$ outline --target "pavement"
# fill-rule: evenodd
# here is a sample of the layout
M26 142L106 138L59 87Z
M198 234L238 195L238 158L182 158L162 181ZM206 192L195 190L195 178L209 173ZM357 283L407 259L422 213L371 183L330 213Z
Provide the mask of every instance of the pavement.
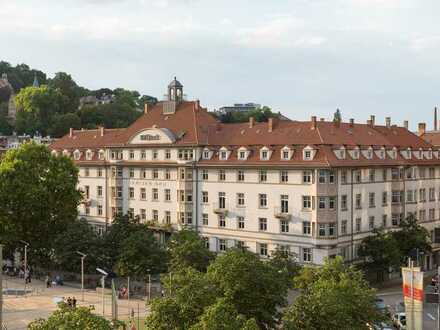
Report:
M23 279L3 277L3 288L14 289L18 289L17 295L3 295L3 318L7 330L21 330L26 329L28 324L38 318L47 318L51 313L57 309L57 305L55 301L61 298L74 297L77 299L77 306L94 306L96 314L102 315L103 310L102 295L93 290L84 290L84 301L82 301L81 289L67 286L55 286L50 288L46 288L44 281L34 280L26 287L32 291L25 296L19 294L24 288ZM145 307L145 300L131 299L129 300L118 300L118 315L120 319L128 319L133 311L136 318L143 319L149 311ZM111 318L111 295L104 295L104 314L106 318Z

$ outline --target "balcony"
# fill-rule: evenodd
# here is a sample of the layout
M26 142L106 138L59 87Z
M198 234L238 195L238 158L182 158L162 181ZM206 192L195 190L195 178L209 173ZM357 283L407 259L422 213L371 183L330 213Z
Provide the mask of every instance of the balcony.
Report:
M91 199L87 197L86 197L82 200L82 204L86 206L91 206Z
M228 209L226 205L227 204L221 203L214 203L213 205L213 209L214 213L221 215L227 215L228 213Z
M289 207L284 207L278 206L274 208L274 216L279 219L284 220L290 220L292 213L291 208Z

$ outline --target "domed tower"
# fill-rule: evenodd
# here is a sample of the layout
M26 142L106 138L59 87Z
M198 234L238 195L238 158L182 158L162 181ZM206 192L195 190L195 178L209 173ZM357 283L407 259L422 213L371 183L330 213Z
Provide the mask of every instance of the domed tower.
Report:
M168 101L181 102L183 99L183 86L174 76L174 78L168 86Z

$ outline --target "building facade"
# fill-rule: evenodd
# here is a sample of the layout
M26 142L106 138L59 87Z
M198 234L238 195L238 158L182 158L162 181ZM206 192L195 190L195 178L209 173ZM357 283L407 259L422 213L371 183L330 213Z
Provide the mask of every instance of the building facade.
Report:
M79 210L80 214L102 232L116 214L129 214L164 230L191 227L198 231L212 251L223 251L234 246L245 246L264 257L277 248L287 249L297 254L301 263L322 264L325 258L341 254L348 260L357 259L357 250L362 239L370 234L374 228L383 227L392 231L406 215L413 212L421 224L431 231L440 224L440 151L406 128L393 125L387 117L385 125L377 125L374 116L365 124L322 121L312 117L310 121L287 121L271 119L266 123L255 123L251 117L248 123L230 124L219 123L196 101L183 101L183 86L174 80L169 86L167 99L152 106L146 105L144 115L126 129L71 130L69 134L51 145L53 154L71 156L80 168L80 188L84 191L85 199ZM425 265L430 266L437 262L427 255Z

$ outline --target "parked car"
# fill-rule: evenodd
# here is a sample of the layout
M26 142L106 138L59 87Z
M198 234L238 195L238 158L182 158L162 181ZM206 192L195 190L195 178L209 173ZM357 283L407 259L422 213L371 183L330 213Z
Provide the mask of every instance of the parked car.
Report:
M395 330L394 326L391 324L384 322L379 322L374 324L368 325L369 330Z
M382 298L378 297L376 297L375 300L375 304L377 309L383 313L386 314L387 312L387 307L384 300Z
M406 314L402 312L397 313L393 314L392 321L393 319L393 324L400 330L405 330L406 328Z

